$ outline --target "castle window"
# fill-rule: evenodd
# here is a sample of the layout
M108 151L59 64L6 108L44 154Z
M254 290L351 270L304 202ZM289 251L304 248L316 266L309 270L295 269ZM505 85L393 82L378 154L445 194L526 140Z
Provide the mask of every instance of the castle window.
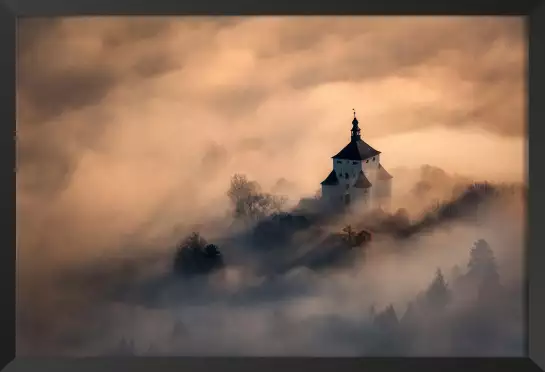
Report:
M366 163L370 162L368 161L370 160L366 160Z
M342 164L342 161L338 160L337 159L337 164Z
M345 173L345 178L348 179L349 178L348 173Z
M375 161L375 157L373 157L372 159L373 163Z
M356 161L355 161L351 164L356 165L359 163Z
M349 186L350 185L346 184L346 188L348 191Z

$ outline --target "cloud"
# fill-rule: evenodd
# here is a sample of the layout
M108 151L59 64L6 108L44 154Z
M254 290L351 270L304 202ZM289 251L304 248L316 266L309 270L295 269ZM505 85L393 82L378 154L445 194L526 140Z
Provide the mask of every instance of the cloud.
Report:
M269 189L281 176L298 185L299 195L313 193L330 165L329 156L346 142L350 108L356 107L366 140L383 145L386 166L407 157L392 154L413 153L412 144L395 138L409 138L416 129L426 137L421 158L437 160L433 145L449 138L450 146L441 146L442 156L439 166L447 168L456 162L461 146L479 148L488 140L490 151L506 152L512 161L506 172L516 169L517 148L524 146L523 95L524 56L523 21L518 18L406 18L366 17L254 18L99 18L26 19L19 24L18 53L18 197L22 204L38 200L43 214L70 210L70 222L90 225L85 214L94 214L98 221L113 218L112 212L141 222L167 200L187 217L211 200L221 198L228 179L235 172L246 173ZM210 142L222 147L222 167L199 168L211 160ZM473 157L470 168L481 171L494 161L487 153ZM459 128L483 128L486 132L481 137L458 134ZM494 141L492 132L513 139ZM193 193L191 204L184 196ZM24 221L35 218L25 213ZM128 232L135 227L127 221ZM501 145L510 140L515 145Z
M44 307L55 288L42 288L40 279L75 261L84 261L146 247L159 250L173 244L182 230L226 213L225 191L233 173L244 173L270 190L281 177L290 182L290 198L312 195L332 166L330 157L348 141L352 108L356 108L365 139L382 151L386 168L434 164L446 170L494 179L521 179L524 172L524 78L525 50L523 18L509 17L221 17L82 17L50 19L25 19L18 22L17 59L17 197L19 293L21 300L40 298Z

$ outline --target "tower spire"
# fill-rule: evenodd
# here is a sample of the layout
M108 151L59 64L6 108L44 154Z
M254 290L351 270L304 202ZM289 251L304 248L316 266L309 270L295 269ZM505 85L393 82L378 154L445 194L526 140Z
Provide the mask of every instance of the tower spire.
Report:
M357 141L361 140L360 130L359 125L359 123L356 117L356 112L353 108L354 118L352 122L351 137L352 142L353 141Z

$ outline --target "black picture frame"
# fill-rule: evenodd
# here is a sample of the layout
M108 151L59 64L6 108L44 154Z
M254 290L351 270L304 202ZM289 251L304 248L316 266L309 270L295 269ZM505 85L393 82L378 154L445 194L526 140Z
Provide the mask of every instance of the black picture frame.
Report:
M2 224L3 245L0 249L0 291L2 302L0 309L0 337L3 341L0 356L0 368L5 367L6 371L36 370L57 371L125 370L129 371L198 370L231 370L235 371L296 370L329 371L359 370L374 371L430 370L451 371L496 371L503 370L532 371L545 370L545 272L542 268L545 255L542 245L545 240L545 229L539 228L545 205L542 154L544 146L540 146L545 120L544 98L545 92L545 0L506 0L502 1L482 0L457 0L415 1L393 0L371 1L330 0L321 2L280 0L265 2L245 0L216 0L202 1L156 0L147 2L134 0L4 0L0 4L0 50L4 50L0 58L0 115L3 134L0 138L0 148L4 153L0 161L5 176L0 209L6 218ZM123 15L345 15L366 14L417 15L518 15L526 17L529 41L528 90L528 179L529 185L527 250L526 255L527 295L527 356L523 358L153 358L31 359L15 358L15 313L16 207L15 203L16 177L15 47L17 18L37 16L102 15Z

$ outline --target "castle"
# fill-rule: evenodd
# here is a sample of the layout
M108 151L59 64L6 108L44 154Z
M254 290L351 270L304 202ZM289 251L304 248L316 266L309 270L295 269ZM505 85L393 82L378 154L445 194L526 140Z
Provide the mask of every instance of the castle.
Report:
M387 205L391 195L392 176L386 171L380 162L380 156L381 152L375 149L361 139L359 124L354 110L354 118L352 122L351 140L342 150L333 157L333 169L322 183L322 200L334 207L347 206L357 203L369 207L382 207Z

